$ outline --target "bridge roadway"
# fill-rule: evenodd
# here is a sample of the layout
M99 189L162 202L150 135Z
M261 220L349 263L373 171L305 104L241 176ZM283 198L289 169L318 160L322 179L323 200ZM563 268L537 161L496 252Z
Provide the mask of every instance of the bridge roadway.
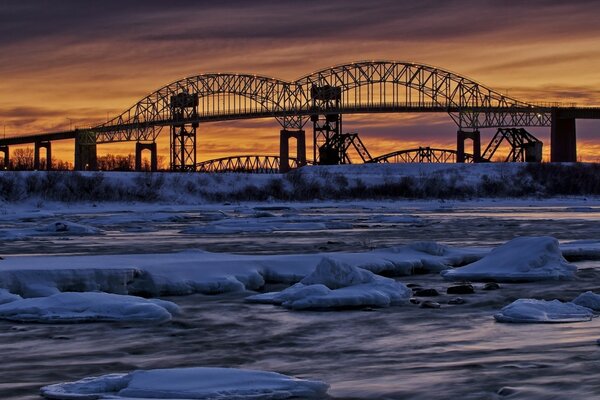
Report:
M423 112L447 113L457 125L457 153L464 154L464 140L472 138L475 158L479 153L479 129L495 127L527 127L534 126L551 128L551 161L576 161L576 119L585 118L600 119L600 107L561 107L531 104L506 96L464 76L428 65L384 60L355 62L322 69L291 82L257 75L221 73L192 76L169 84L143 98L130 108L106 123L87 129L27 135L0 139L0 150L8 161L9 145L35 144L36 159L39 159L39 148L45 148L50 154L50 143L56 140L75 139L75 169L93 168L95 164L96 144L129 141L136 142L136 156L140 156L142 150L149 149L156 159L156 140L163 127L169 127L171 135L171 167L175 170L190 170L196 167L196 127L205 122L258 118L276 118L281 126L281 159L289 159L287 140L292 137L298 140L298 150L304 152L299 159L306 160L303 127L311 120L313 127L313 148L315 161L319 162L317 148L341 131L342 114L365 114Z

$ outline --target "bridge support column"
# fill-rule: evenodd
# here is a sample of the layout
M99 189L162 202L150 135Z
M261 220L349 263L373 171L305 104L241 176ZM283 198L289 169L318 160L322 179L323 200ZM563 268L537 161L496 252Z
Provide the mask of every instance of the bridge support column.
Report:
M198 127L198 107L199 103L197 94L190 94L186 92L182 92L170 97L170 109L171 117L174 123L171 127L171 136L170 141L171 149L170 154L172 171L195 171L196 167L196 131Z
M89 139L85 133L78 133L75 139L75 155L74 160L75 162L74 169L78 171L97 170L97 146L95 143L91 143Z
M34 170L40 170L40 149L45 147L46 151L46 159L45 170L51 170L52 166L51 141L39 141L34 143Z
M2 168L3 170L7 170L8 169L10 165L9 150L9 146L0 146L0 153L3 153L3 161Z
M479 162L481 158L481 147L480 132L476 130L470 132L468 131L459 130L457 133L457 150L456 163L465 163L465 141L468 139L472 140L473 146L473 162Z
M574 118L561 118L557 109L553 109L551 116L551 162L577 162L576 121Z
M339 147L340 140L338 140L342 131L342 115L335 111L340 109L341 97L341 88L328 85L322 86L313 85L311 89L312 107L314 113L310 116L313 123L313 157L315 165L331 165L340 164L344 162L343 154L344 150Z
M280 172L283 173L289 172L291 168L289 164L289 138L296 138L296 152L297 166L298 168L306 165L306 155L305 132L304 130L289 131L285 129L280 131Z
M155 142L149 143L144 143L136 142L135 167L135 171L142 171L142 154L144 150L150 150L150 172L157 172L157 147Z

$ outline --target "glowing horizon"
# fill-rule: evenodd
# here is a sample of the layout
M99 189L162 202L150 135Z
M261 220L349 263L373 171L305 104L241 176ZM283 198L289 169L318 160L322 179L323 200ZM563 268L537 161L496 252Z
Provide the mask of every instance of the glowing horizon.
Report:
M52 4L40 0L0 5L0 42L6 62L0 64L3 79L0 83L0 121L9 135L65 130L71 126L91 126L116 116L149 93L180 78L210 72L246 72L292 80L315 70L351 61L378 59L404 60L436 66L470 78L504 94L529 103L557 102L600 106L600 79L595 66L600 63L600 29L595 21L600 5L584 0L569 2L549 1L493 3L462 0L450 5L433 1L411 2L380 0L365 4L359 0L323 2L230 1L226 4L192 1L175 1L167 7L161 1L131 2L106 1L101 4L82 4L73 0ZM423 146L454 148L456 127L446 114L391 114L383 115L344 116L344 131L358 131L370 152L377 155L405 148ZM277 154L279 125L272 119L201 124L198 139L198 160L248 153ZM599 121L578 121L578 156L585 161L596 161L600 154ZM98 146L99 153L129 154L134 151L133 142ZM53 142L54 157L72 161L72 142ZM545 158L549 149L549 129L531 129L532 133L544 142ZM157 139L160 153L168 158L168 134ZM482 146L486 145L493 132L483 131ZM307 140L313 135L307 124Z

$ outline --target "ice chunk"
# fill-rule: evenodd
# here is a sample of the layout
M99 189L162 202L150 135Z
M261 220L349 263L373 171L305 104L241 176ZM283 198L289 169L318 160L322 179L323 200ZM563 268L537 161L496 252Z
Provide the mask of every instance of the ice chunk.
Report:
M22 300L22 297L18 295L9 292L8 290L0 288L0 305L3 304L13 302L18 300Z
M293 309L325 309L372 306L377 307L385 307L408 302L412 292L404 285L389 278L385 278L368 271L342 263L331 258L324 257L312 273L307 276L299 283L279 292L261 294L248 297L247 301L251 302L276 304Z
M35 228L15 229L0 230L0 239L7 241L27 240L28 238L41 236L52 235L66 236L73 235L88 235L101 234L102 230L89 226L66 221L58 221L47 225Z
M267 399L271 400L292 398L322 398L326 396L328 385L322 381L299 379L273 372L227 368L207 368L197 367L191 368L158 369L152 370L140 370L125 374L115 374L86 378L75 382L54 384L41 388L41 393L44 397L54 399L133 399L142 398L173 399L217 399L254 400Z
M494 315L495 319L500 322L537 323L551 323L590 321L594 315L590 309L571 303L564 303L557 300L550 301L530 299L519 299L502 308L500 312Z
M47 233L70 234L75 234L79 235L86 234L96 234L101 233L101 230L90 226L75 223L67 221L58 221L36 229L37 232Z
M588 308L595 311L600 311L600 295L594 293L590 291L581 294L571 302L577 305Z
M296 301L306 297L325 296L333 291L326 286L321 284L315 284L307 286L301 283L298 283L280 292L272 292L251 296L246 299L249 302L258 303L275 304L279 305L286 304L291 304Z
M149 300L139 297L98 292L66 292L43 297L23 299L0 305L0 318L10 320L43 322L47 323L54 322L112 321L160 322L170 320L172 316L171 312L178 310L177 305L165 301Z
M571 261L578 260L600 260L600 241L594 240L580 240L582 241L577 241L566 243L561 244L560 247L563 256Z
M543 280L561 280L574 278L577 267L567 262L560 252L557 240L551 237L518 237L494 249L487 255L480 260L468 265L452 270L441 271L441 276L448 280L492 281L503 282L519 282Z
M338 262L329 257L324 257L311 274L302 279L300 283L305 285L322 284L331 289L336 289L359 284L375 282L375 274L369 271Z

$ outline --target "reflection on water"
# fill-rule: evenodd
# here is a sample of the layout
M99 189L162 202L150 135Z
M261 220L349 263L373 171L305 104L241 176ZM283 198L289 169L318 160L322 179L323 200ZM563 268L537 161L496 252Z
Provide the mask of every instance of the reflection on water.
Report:
M334 207L320 207L300 206L294 209L271 210L272 217L255 217L265 212L248 207L224 206L222 210L206 209L171 212L126 212L65 214L51 217L25 218L15 221L0 221L0 229L31 228L55 221L60 218L104 229L104 236L44 236L24 241L0 241L0 254L75 254L132 253L147 252L149 242L154 252L173 252L192 248L220 252L259 253L274 253L367 250L377 247L394 246L419 240L432 240L456 246L493 246L523 235L551 235L562 241L600 238L600 207L540 207L536 206L508 207L445 206L440 208L414 208L386 203L382 206L359 207L344 204ZM185 234L180 231L195 227L210 227L225 223L230 227L235 220L245 223L239 226L263 227L276 226L278 230L223 234L208 233ZM327 222L333 229L302 231L285 229L285 220L292 226L302 221Z
M50 325L0 322L0 352L2 359L0 399L35 399L40 385L135 369L195 366L224 366L272 370L291 375L325 380L331 384L330 394L335 398L356 399L591 399L600 395L600 347L595 344L600 337L600 320L573 324L498 324L491 318L495 311L519 297L570 300L585 290L600 291L600 261L581 261L577 280L573 282L501 285L501 290L485 291L477 283L475 295L464 295L465 305L448 305L448 294L432 298L442 304L441 309L425 309L412 305L386 309L331 312L293 312L274 306L243 303L244 293L215 296L198 295L167 298L183 307L183 314L170 322L158 325L138 325L121 323ZM477 208L446 210L395 210L388 205L384 208L299 208L285 213L308 218L321 217L330 221L351 222L355 228L324 231L255 233L230 235L180 234L181 229L215 222L199 211L181 212L145 221L124 212L116 220L102 214L69 216L65 219L104 228L106 235L62 238L53 237L0 244L1 253L133 253L143 251L173 251L187 248L256 253L363 249L429 239L456 245L488 245L503 242L517 235L550 235L566 240L598 238L598 210L537 209L533 214L529 208ZM401 278L404 283L416 283L445 293L448 284L435 274ZM381 215L412 215L418 219L408 223L384 223ZM252 210L224 209L230 218L252 218ZM3 228L33 226L41 221L3 221ZM283 212L270 211L280 218Z

